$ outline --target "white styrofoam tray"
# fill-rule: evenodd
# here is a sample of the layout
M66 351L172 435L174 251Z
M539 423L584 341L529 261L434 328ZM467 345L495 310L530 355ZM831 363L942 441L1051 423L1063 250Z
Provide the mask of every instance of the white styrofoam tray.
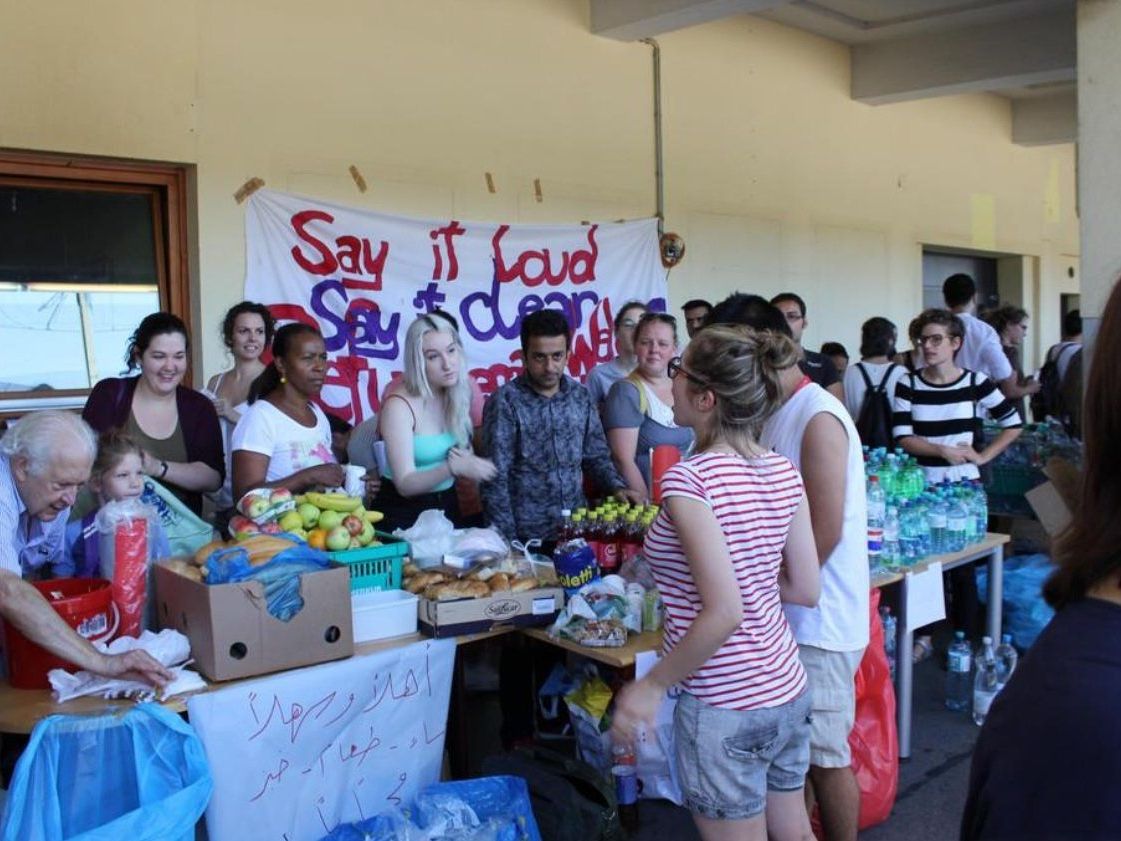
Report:
M356 644L385 638L410 634L417 630L417 596L402 590L387 591L352 594L352 607L354 640Z

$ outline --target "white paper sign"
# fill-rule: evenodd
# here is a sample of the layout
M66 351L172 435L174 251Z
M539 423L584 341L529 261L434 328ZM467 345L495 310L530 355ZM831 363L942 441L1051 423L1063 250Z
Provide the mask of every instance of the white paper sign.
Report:
M208 836L214 841L261 839L291 841L322 838L339 824L366 819L412 799L420 789L439 780L455 652L453 640L433 640L236 684L229 688L192 697L188 703L189 718L204 744L215 787L206 815Z
M942 563L932 563L921 572L906 574L907 584L906 619L907 629L912 631L942 619L946 617Z

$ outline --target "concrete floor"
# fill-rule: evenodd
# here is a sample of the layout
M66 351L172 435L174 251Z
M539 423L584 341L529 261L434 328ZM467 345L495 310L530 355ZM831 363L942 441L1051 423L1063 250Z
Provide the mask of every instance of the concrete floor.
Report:
M912 758L901 763L897 799L888 821L859 833L861 841L945 841L956 838L967 789L970 760L978 729L966 714L949 712L943 705L945 673L933 658L915 667L915 678ZM668 802L642 800L640 804L640 827L633 837L636 841L687 841L699 838L687 811ZM500 749L487 733L497 733L497 727L479 726L473 729L477 739L469 747L474 759ZM497 722L497 696L486 691L473 696L473 715Z

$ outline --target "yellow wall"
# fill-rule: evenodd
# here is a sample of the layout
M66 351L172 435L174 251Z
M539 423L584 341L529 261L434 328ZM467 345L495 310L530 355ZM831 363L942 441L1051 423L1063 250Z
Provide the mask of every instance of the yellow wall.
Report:
M243 212L231 195L246 178L259 175L271 187L402 214L484 220L571 221L652 215L654 209L651 50L590 35L586 0L344 0L324 6L291 0L125 0L0 2L0 147L183 162L197 166L197 280L205 373L224 364L216 332L222 312L239 298L244 270ZM700 295L716 299L736 288L768 294L793 288L810 302L807 346L838 338L855 351L862 319L878 313L905 325L921 304L921 244L1030 255L1036 267L1033 334L1044 347L1058 335L1058 292L1078 290L1065 271L1077 263L1073 146L1022 148L1011 144L1009 103L981 94L871 108L848 98L848 52L842 46L755 18L741 17L662 36L667 228L685 236L688 256L669 279L672 302ZM357 164L371 188L360 195L346 171ZM486 191L486 171L493 173L498 193ZM533 179L541 179L543 202L535 201Z

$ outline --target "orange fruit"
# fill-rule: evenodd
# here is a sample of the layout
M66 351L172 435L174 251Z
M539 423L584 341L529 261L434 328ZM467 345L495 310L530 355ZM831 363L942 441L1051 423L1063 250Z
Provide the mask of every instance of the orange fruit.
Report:
M310 531L307 538L307 544L314 549L324 550L326 547L326 538L327 532L323 529L317 528Z

